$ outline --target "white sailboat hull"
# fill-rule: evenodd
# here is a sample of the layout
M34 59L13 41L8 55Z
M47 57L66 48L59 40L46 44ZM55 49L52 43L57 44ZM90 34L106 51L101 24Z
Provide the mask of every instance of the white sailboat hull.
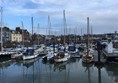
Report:
M49 52L48 53L46 56L42 57L42 59L48 58L46 59L49 60L53 58L53 57L57 55L57 53L54 53L53 51Z
M64 56L64 58L56 59L53 60L56 62L63 62L67 61L70 57L71 56L67 54L67 55Z
M23 56L23 60L25 60L32 59L38 57L38 54L33 54L35 55L31 55Z
M22 56L24 54L21 53L19 54L17 54L11 55L11 58L14 59Z

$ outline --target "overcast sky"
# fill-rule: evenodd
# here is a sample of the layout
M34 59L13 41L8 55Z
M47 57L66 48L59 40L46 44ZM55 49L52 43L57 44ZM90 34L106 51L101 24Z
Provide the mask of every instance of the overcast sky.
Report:
M7 26L11 28L11 29L15 29L15 27L20 26L21 26L21 22L22 20L24 24L24 28L28 29L28 31L31 31L31 18L33 15L34 19L34 26L35 32L44 33L46 33L46 29L44 29L48 27L48 15L50 15L50 16L52 27L53 34L58 34L62 32L63 30L63 10L67 11L66 12L66 18L68 30L70 30L70 33L73 33L75 29L76 26L77 28L76 30L77 34L80 34L82 28L84 33L86 33L86 23L87 25L86 18L89 17L90 19L90 26L94 27L93 28L93 33L107 33L111 32L118 31L118 0L0 0L0 6L3 7L3 16L4 26ZM37 26L38 22L40 25L40 31L37 30ZM70 28L72 29L69 29Z

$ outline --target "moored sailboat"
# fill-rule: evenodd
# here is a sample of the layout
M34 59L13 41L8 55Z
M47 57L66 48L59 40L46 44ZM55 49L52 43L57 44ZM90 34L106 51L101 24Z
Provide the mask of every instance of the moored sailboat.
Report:
M23 57L23 60L32 59L38 57L39 53L38 55L38 52L35 51L34 47L29 47L23 55L22 59ZM32 24L32 36L33 34L33 17L31 18ZM32 39L32 46L33 44L33 37Z
M89 17L87 17L87 51L82 57L82 62L86 63L90 63L94 62L94 58L92 54L90 54L89 43Z
M38 57L38 52L37 54L33 48L28 48L24 54L23 59L23 60L32 59Z
M57 62L63 62L67 61L70 57L71 56L67 53L63 52L61 53L62 52L58 53L54 58L54 61Z
M65 39L66 27L67 29L66 23L65 10L63 10L64 22L64 42L63 43L64 47L63 51L56 53L58 54L54 57L54 61L57 62L64 62L68 60L69 58L70 60L70 54L66 52L66 43Z
M0 49L0 59L7 58L9 58L10 60L12 53L13 55L13 52L9 52L4 50L3 45L3 38L2 40L3 36L3 30L2 32L3 24L3 7L1 7L0 12L1 16L0 14L1 21L0 30L0 37L1 35L0 40L0 46L1 44Z

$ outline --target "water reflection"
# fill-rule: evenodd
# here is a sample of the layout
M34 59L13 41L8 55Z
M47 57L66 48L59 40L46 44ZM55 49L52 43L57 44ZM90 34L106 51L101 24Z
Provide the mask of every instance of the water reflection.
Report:
M91 83L91 71L93 70L93 66L94 64L93 63L87 64L82 62L82 66L85 67L85 72L87 73L88 83Z
M37 58L35 59L24 61L15 61L9 60L9 61L5 63L0 62L0 83L97 83L118 83L118 69L117 64L107 64L102 66L94 66L94 64L83 64L81 59L78 59L74 58L69 60L68 62L60 63L56 64L58 63L49 64L51 63L43 63L41 58Z
M28 60L24 60L23 62L23 66L27 67L28 68L35 65L33 64L40 58L33 58L35 59Z
M98 83L102 83L101 80L101 67L98 67Z
M70 58L70 63L75 63L80 61L80 58L72 58L71 60Z
M118 83L118 64L107 64L109 65L105 65L105 68L109 77L116 83Z
M68 62L64 62L62 63L55 63L54 66L54 71L57 71L55 70L59 71L66 70L66 64L68 64Z
M7 68L8 67L13 63L12 60L5 60L1 62L0 63L0 68Z

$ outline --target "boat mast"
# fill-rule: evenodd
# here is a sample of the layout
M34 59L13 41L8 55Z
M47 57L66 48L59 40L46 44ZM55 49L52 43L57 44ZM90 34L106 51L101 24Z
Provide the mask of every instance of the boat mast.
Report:
M64 43L64 47L65 49L66 38L65 40L66 30L66 19L65 14L65 10L63 10L64 22L64 40L63 45Z
M51 27L50 16L48 16L48 22L49 34L49 42L50 44L51 36L51 29L50 31Z
M68 33L69 31L69 45L71 42L71 29L70 27Z
M82 32L82 27L81 30L81 42L83 38L82 37L83 33Z
M32 27L32 46L33 44L33 17L31 17L31 21Z
M74 34L75 37L74 46L77 42L77 26L76 26L74 31L75 35Z
M37 30L38 32L40 31L39 23L38 23L38 30ZM39 45L39 33L38 33L38 45ZM39 31L38 30L39 30Z
M91 43L93 43L93 27L91 25Z
M49 33L49 37L51 34L51 27L50 16L48 16L48 23Z
M23 21L21 21L22 27L22 43L24 46L24 30L23 32L24 26Z
M87 17L87 56L89 56L89 17Z
M2 34L3 22L3 17L2 19L3 15L3 7L1 7L1 51L3 51L3 43L2 38Z

